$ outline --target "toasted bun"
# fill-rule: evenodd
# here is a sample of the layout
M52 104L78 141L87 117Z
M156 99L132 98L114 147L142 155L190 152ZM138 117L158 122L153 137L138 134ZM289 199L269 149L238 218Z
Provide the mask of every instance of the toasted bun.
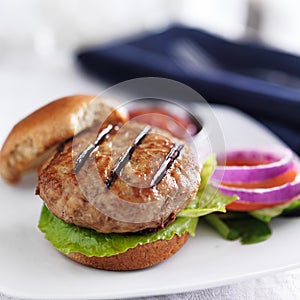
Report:
M34 169L49 157L56 146L60 143L70 138L79 132L98 123L101 124L109 115L111 121L118 123L126 121L128 117L126 110L114 110L114 106L110 100L97 97L93 95L75 95L73 96L65 97L52 102L34 112L16 124L8 136L4 144L0 154L0 175L9 183L14 183L18 181L23 172L30 169Z
M182 236L175 235L171 240L160 240L146 244L137 246L137 247L130 249L123 253L117 255L106 257L88 257L80 253L75 252L73 253L67 254L68 257L77 262L84 265L95 268L114 271L119 271L136 270L146 268L157 264L161 262L175 254L185 243L188 239L189 233L185 232Z

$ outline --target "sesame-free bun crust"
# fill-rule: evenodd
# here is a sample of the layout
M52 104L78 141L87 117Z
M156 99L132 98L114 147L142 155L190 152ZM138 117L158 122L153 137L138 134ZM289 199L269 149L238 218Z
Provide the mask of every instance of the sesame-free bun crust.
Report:
M123 253L116 255L105 257L88 257L80 253L76 252L66 254L69 258L81 264L91 267L99 269L115 271L123 271L143 269L157 264L165 260L175 254L185 243L188 239L189 235L187 232L180 236L176 235L170 240L160 240L132 248Z
M15 125L6 140L0 153L0 174L3 179L9 183L14 183L18 181L23 172L30 169L34 169L38 166L50 156L57 145L65 141L81 131L98 123L101 124L109 116L116 123L126 121L128 117L126 111L122 110L114 110L114 105L110 100L92 95L76 95L65 97L52 102L34 112Z

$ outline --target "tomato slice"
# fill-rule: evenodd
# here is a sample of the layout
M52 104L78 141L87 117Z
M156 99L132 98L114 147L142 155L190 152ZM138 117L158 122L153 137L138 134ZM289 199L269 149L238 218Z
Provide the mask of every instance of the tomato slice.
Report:
M233 187L250 189L263 188L270 188L280 186L289 182L293 182L298 174L296 170L289 170L284 173L274 178L267 180L258 182L242 183L237 184L229 183L222 182L222 185ZM266 203L255 203L246 201L238 200L226 206L227 210L238 211L253 211L276 206L290 201L290 200L275 204L274 203L270 204Z
M236 183L222 182L223 187L224 186L236 188L251 189L265 189L277 187L293 182L296 178L298 174L297 170L291 169L284 172L284 173L270 179L254 182L246 182ZM226 206L227 210L238 211L253 211L276 206L290 201L290 200L279 203L273 204L275 203L260 203L242 200L238 200ZM226 160L226 166L253 166L260 165L265 163L269 163L268 161L264 162L265 161L253 161L245 159L239 159L232 160Z
M234 211L253 211L280 205L281 204L285 203L290 201L290 200L280 203L274 204L260 203L256 203L238 200L238 201L233 202L226 206L226 209Z
M250 189L261 188L271 188L283 185L284 184L289 183L294 181L298 173L294 170L289 170L284 173L276 177L266 180L257 182L231 183L222 182L222 185L231 187L244 188Z

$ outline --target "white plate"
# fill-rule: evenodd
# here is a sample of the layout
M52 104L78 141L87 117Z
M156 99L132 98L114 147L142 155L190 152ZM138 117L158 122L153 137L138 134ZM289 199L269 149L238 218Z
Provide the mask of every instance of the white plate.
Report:
M55 299L101 299L166 294L218 286L244 279L294 267L300 266L300 243L296 236L296 230L300 225L300 219L278 219L272 223L273 235L267 242L244 246L237 242L226 241L219 237L217 233L202 224L198 229L197 236L190 239L186 245L175 255L166 261L154 267L145 270L128 272L112 272L96 270L85 267L73 262L56 251L36 228L42 203L34 194L33 184L35 178L31 176L15 187L10 187L1 182L0 219L0 293L24 299L48 298ZM266 145L272 146L282 144L276 137L256 122L238 111L224 107L213 107L224 131L227 147Z

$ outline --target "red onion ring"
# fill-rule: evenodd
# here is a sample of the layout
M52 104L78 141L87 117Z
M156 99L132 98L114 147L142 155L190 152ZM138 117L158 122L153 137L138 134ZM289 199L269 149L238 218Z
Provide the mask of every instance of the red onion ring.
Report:
M257 150L247 150L233 151L228 153L224 156L219 156L217 160L221 160L225 161L225 159L236 160L242 159L251 162L263 161L267 163L253 166L218 166L212 176L212 180L220 181L231 183L253 182L266 180L280 175L293 167L293 153L288 149L280 149L275 151Z
M275 204L287 201L295 198L300 195L300 179L298 175L295 181L290 183L285 184L274 188L268 188L250 189L229 187L220 185L218 187L219 191L230 196L236 195L239 196L239 200L235 200L238 202L246 201L254 203L262 203Z

